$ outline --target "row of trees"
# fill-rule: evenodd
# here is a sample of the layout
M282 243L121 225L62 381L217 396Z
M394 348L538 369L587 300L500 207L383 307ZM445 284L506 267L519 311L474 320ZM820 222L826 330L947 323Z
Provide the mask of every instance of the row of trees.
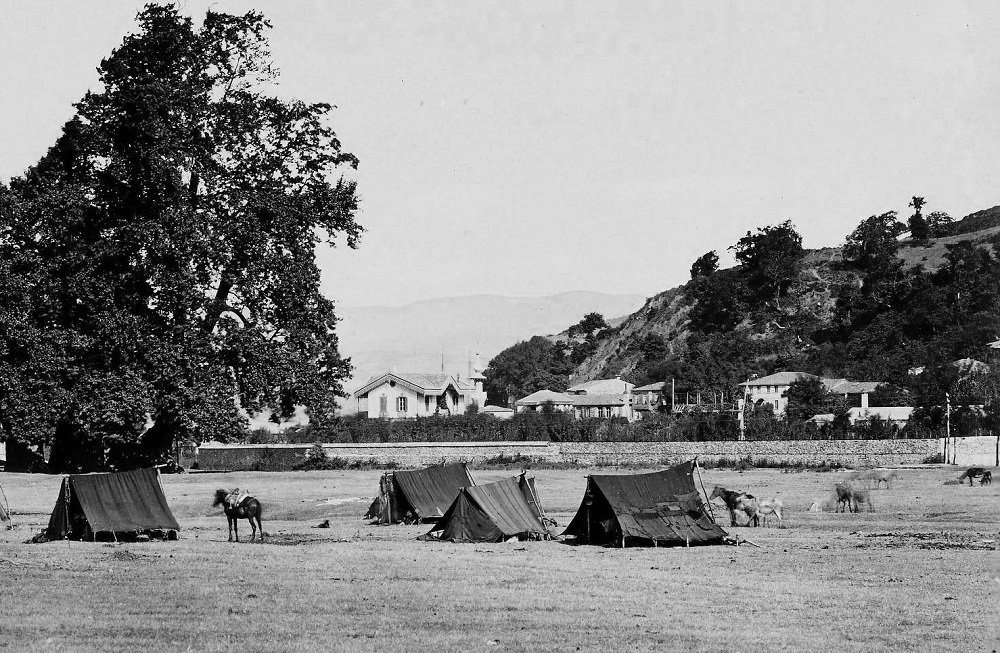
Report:
M244 436L247 414L269 406L279 418L303 404L316 423L331 418L351 364L339 354L333 303L321 294L314 250L321 241L356 246L362 229L354 219L358 204L355 182L343 174L359 162L343 149L329 122L330 105L278 99L261 91L274 80L266 35L270 24L259 14L231 15L209 11L198 28L172 6L148 5L138 16L138 29L99 64L100 87L84 96L56 142L39 162L0 190L0 434L16 447L51 445L56 466L70 470L127 467L161 461L175 438L224 439Z

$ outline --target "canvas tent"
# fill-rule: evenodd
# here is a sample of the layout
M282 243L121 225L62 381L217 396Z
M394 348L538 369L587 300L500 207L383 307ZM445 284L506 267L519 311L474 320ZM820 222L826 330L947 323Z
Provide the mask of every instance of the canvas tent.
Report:
M50 539L94 537L98 533L133 533L151 530L178 531L180 527L171 512L160 485L157 470L151 468L125 472L70 475L64 478L45 534Z
M585 496L577 513L563 534L574 538L577 543L602 545L615 544L677 545L722 543L726 534L707 513L705 504L694 483L694 460L659 472L630 475L589 475Z
M498 542L514 537L521 539L546 539L551 536L544 522L544 514L538 501L533 479L528 479L523 473L519 476L488 484L462 488L447 511L434 528L419 539L459 542Z
M439 520L463 487L476 485L463 462L449 465L439 465L417 470L399 471L384 474L380 481L379 495L371 505L365 518L374 519L383 524L406 522L426 522Z

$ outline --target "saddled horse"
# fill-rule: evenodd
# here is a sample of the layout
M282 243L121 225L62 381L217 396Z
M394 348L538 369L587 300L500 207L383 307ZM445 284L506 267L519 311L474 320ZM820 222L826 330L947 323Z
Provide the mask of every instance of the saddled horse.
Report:
M238 520L244 517L248 520L252 529L251 543L255 540L259 529L261 543L264 539L264 533L261 522L262 506L255 497L248 495L233 506L230 502L231 491L220 489L215 491L215 496L212 507L221 505L227 518L229 529L229 542L234 541L239 542L238 529Z

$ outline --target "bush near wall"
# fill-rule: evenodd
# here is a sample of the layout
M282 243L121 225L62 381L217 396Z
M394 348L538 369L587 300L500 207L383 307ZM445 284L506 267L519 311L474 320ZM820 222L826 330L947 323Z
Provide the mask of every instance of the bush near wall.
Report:
M431 417L389 421L356 416L339 418L326 425L294 428L280 433L257 431L250 433L244 443L250 444L297 443L310 444L318 442L354 444L424 442L710 442L736 441L740 439L738 421L731 415L714 413L658 414L632 424L623 419L576 419L563 413L524 412L504 421L485 415L466 415L450 417ZM916 423L903 428L877 420L857 424L848 428L821 427L798 420L780 420L759 417L748 419L744 435L747 441L924 439L943 437L943 429ZM953 435L963 435L955 429L960 425L953 424Z

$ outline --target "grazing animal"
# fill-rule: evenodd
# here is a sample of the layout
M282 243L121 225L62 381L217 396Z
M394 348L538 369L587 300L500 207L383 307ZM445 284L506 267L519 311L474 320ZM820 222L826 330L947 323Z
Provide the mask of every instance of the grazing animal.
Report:
M980 486L990 485L992 482L992 475L991 471L985 471L982 476L980 480Z
M752 518L746 507L750 505L748 500L754 500L753 496L746 493L742 493L730 490L717 485L708 499L711 501L717 498L721 498L725 504L730 515L731 521L731 526L738 526L735 511L740 510L747 514L748 526Z
M762 520L762 525L766 527L767 523L767 519L769 515L776 517L778 522L778 529L783 527L781 511L783 507L783 502L779 499L774 498L770 499L762 499L758 500L758 513Z
M261 522L262 507L258 500L249 494L241 495L238 490L228 491L221 488L215 491L215 496L212 507L221 505L227 518L229 529L229 541L239 541L238 530L238 520L244 517L248 520L252 529L251 542L255 541L259 529L260 535L260 541L263 542L264 534Z
M875 510L868 489L857 484L848 482L850 483L837 483L835 489L837 496L838 512L842 512L849 511L853 513L859 512L861 503L866 503L870 511Z
M738 505L748 516L748 526L752 524L755 528L763 524L765 527L768 515L778 518L778 527L782 528L782 518L781 511L783 507L783 502L779 499L760 499L744 493L740 498Z
M874 483L875 489L879 489L882 482L886 483L886 489L890 489L890 482L896 479L897 476L895 470L881 469L875 469L870 471L870 478Z
M985 469L981 467L969 467L958 479L960 483L967 478L969 480L970 488L973 484L973 479L980 477L987 473Z

